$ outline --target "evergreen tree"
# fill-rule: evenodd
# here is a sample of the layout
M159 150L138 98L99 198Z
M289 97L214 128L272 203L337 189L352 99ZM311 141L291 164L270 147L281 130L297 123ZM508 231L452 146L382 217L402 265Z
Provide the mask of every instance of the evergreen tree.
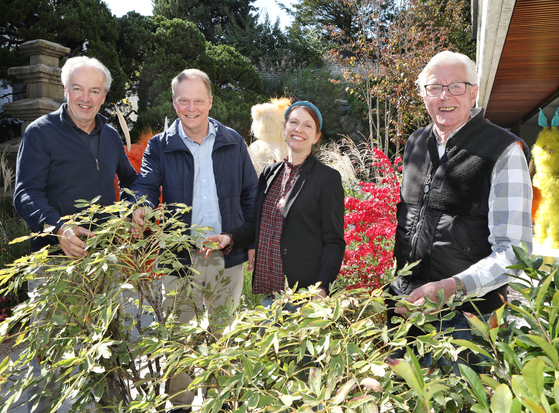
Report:
M250 13L254 11L252 4L255 0L153 0L154 8L153 13L170 19L177 18L187 20L195 23L207 40L213 43L220 43L224 39L219 35L220 31L228 32L230 26L236 24L243 29L247 28L250 23L255 17Z
M263 101L261 82L254 68L247 59L230 46L222 45L214 45L206 41L203 35L193 22L177 19L170 19L161 16L147 17L132 12L120 19L122 29L118 48L130 85L127 95L138 95L138 118L134 124L133 135L136 136L149 126L155 131L162 131L166 116L170 122L177 117L172 104L171 81L178 73L187 68L197 68L206 72L212 81L214 100L211 116L247 136L250 125L250 108L255 104Z
M223 42L232 46L240 53L247 58L260 70L287 70L302 67L320 65L322 61L322 52L320 48L308 41L309 37L302 35L294 29L283 31L278 17L273 25L267 13L265 13L263 22L246 24L244 29L236 24L230 26L228 32L222 32Z
M30 40L43 39L55 42L72 49L68 57L80 56L84 55L97 58L108 67L113 78L113 83L106 102L114 102L122 96L124 90L125 76L120 67L118 56L115 46L118 38L119 28L117 20L111 13L104 2L100 0L3 0L0 4L0 78L4 84L12 84L18 80L7 75L8 67L27 65L29 61L29 57L18 49L19 45Z
M318 36L326 47L331 47L332 42L337 44L342 40L348 40L356 37L359 32L359 26L356 19L358 9L356 1L340 0L300 0L291 7L282 6L284 10L290 14L293 18L292 27L297 27L300 32L307 33L312 33Z

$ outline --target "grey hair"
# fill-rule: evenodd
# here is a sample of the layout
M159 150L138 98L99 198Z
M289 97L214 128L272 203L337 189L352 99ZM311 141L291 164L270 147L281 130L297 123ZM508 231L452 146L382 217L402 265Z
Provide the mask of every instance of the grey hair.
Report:
M431 59L421 72L418 77L415 83L421 96L425 95L424 85L425 85L429 76L437 69L443 66L453 65L457 64L462 66L466 75L466 81L473 85L477 84L477 68L475 63L466 55L449 51L442 51L431 58Z
M93 68L98 70L104 74L105 79L103 87L105 93L109 92L112 81L112 77L110 72L107 67L95 58L88 57L84 56L74 57L67 60L62 69L61 76L62 83L66 89L69 86L70 78L74 70L83 67Z
M209 97L212 97L211 82L207 74L199 69L185 69L176 76L172 81L171 85L173 98L175 97L176 88L181 81L185 79L199 79L203 81L208 92Z

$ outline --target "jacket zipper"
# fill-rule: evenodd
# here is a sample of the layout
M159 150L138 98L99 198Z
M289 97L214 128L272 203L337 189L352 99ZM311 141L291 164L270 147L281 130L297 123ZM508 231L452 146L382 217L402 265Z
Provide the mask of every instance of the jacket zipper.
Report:
M429 197L433 175L433 170L431 169L427 177L423 187L423 195L420 201L420 206L418 219L416 227L412 237L411 245L412 249L412 256L415 256L416 249L418 240L418 236L422 229L423 224L427 206L427 201Z

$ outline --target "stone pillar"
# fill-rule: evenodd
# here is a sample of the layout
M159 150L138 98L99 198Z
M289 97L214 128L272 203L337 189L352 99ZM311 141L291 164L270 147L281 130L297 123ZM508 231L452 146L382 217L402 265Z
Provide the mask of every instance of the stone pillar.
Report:
M59 44L39 39L26 42L21 45L20 49L30 55L30 65L21 67L13 67L8 69L8 74L13 75L26 82L26 98L17 101L4 104L2 109L7 113L23 121L21 132L22 137L27 126L33 121L41 116L52 112L59 108L64 101L63 88L60 77L59 58L69 53L70 49Z

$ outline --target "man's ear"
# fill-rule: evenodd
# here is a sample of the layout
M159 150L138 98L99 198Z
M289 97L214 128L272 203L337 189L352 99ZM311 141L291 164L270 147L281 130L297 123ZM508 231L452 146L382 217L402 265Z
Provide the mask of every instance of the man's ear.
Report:
M476 104L479 88L480 87L476 84L471 86L471 93L472 103L472 107Z

